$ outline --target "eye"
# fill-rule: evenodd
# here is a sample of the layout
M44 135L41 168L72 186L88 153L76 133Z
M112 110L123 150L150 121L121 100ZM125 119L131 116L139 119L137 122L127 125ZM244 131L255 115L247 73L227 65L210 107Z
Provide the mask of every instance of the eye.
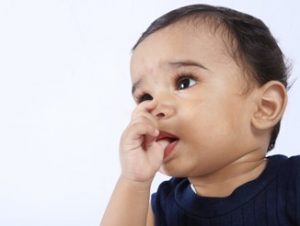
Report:
M197 80L192 76L188 76L184 75L186 76L182 76L177 79L176 84L176 88L179 90L186 89L190 87L195 85L197 82Z
M140 103L144 101L152 100L154 98L149 94L146 93L142 95L137 98L137 102Z

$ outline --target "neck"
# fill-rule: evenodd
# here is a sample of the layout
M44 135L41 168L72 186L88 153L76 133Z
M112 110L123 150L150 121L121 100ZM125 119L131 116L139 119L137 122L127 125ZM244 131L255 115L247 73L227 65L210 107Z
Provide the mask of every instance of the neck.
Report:
M226 197L230 195L236 188L245 183L255 179L262 173L266 166L266 160L263 155L262 157L252 159L244 158L239 159L216 171L208 175L201 176L197 177L189 177L189 180L199 195L207 197Z

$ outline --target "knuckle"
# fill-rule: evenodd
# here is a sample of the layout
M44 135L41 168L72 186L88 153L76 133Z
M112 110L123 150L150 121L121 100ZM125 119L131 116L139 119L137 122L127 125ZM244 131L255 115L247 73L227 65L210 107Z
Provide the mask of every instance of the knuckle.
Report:
M133 119L132 118L131 124L142 123L146 124L147 123L153 123L153 121L146 115L142 114L137 117Z
M132 117L133 117L137 114L142 113L144 112L145 114L146 112L149 113L149 111L147 107L149 107L149 106L151 103L151 101L145 101L137 105L135 109L134 109L132 113Z

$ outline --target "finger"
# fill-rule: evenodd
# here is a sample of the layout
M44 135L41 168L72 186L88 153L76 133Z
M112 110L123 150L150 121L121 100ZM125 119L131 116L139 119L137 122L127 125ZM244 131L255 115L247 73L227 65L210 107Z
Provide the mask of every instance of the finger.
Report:
M143 144L144 150L147 150L152 144L156 139L159 133L159 131L156 136L156 132L155 130L154 134L149 135L145 135L144 138Z
M145 144L144 144L147 149L152 146L153 142L155 142L159 148L158 149L163 151L167 146L169 143L168 141L163 139L158 141L156 141L157 138L159 134L159 130L157 134L158 135L152 136L150 136L146 135L145 138Z
M153 99L149 101L148 100L145 106L146 110L149 111L153 110L157 105L159 103L154 99Z
M143 141L145 136L157 137L159 134L159 130L154 126L150 123L134 123L128 128L127 135L128 133L128 138L134 140L140 140L141 138Z
M168 144L168 142L164 140L163 140L156 142L152 143L152 144L147 150L149 153L148 157L151 162L153 162L158 163L158 167L162 164L164 156L164 151Z
M164 140L160 140L156 142L164 149L166 148L166 146L170 143L168 141Z
M136 107L132 113L132 117L133 117L138 114L142 112L146 113L150 113L157 105L158 104L157 101L153 99L154 100L145 101L141 103Z
M158 122L156 118L151 115L152 114L141 112L143 113L141 113L137 115L133 118L132 119L130 123L132 124L139 123L148 123L155 127L159 126L158 125Z

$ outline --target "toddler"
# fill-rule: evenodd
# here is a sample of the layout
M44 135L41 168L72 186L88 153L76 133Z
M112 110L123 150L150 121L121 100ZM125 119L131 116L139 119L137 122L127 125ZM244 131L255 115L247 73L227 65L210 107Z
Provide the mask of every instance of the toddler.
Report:
M284 61L284 56L266 25L260 20L251 16L228 8L198 4L182 7L172 11L155 20L142 35L133 48L131 63L132 94L137 104L129 124L122 135L120 144L121 174L101 223L102 226L186 226L220 226L239 225L300 226L300 156L288 157L277 155L266 157L267 152L274 148L280 125L287 101L287 68ZM172 177L161 184L156 193L150 196L150 185L158 170Z

